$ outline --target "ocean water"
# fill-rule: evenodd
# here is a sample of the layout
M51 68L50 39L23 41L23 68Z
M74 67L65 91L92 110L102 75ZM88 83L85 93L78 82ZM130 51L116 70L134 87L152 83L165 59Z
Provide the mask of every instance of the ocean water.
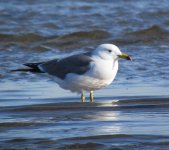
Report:
M139 1L130 0L98 1L67 0L57 1L38 0L34 1L30 0L21 1L17 0L0 0L0 97L0 149L30 149L89 150L102 150L127 149L131 150L154 149L158 150L169 149L169 132L168 128L169 120L169 45L169 3L167 0ZM65 57L73 54L91 50L104 43L112 43L117 45L124 52L130 54L133 58L132 62L124 61L120 61L119 71L113 83L109 86L101 90L95 91L95 103L80 103L80 96L74 93L61 89L55 82L43 75L27 73L12 73L10 70L22 67L22 63L35 62ZM84 93L88 98L88 93Z

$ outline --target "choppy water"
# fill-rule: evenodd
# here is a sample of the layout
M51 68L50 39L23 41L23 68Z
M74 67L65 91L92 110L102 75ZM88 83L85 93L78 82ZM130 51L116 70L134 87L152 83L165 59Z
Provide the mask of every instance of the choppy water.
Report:
M38 0L34 1L30 0L23 1L15 0L0 0L0 7L0 110L1 114L0 119L0 149L8 148L19 149L23 149L27 148L34 149L101 149L163 149L168 149L169 145L169 136L168 123L169 113L168 109L169 105L169 26L169 3L167 0L157 1L159 0L148 1L144 0L140 1L128 0L101 1L63 0L58 2L54 0L49 1L45 0ZM27 73L17 73L13 74L8 70L21 67L23 63L33 61L33 62L61 57L91 49L102 43L113 43L119 46L122 51L128 53L134 57L134 62L121 61L118 74L113 84L106 88L95 92L96 103L92 104L88 103L83 104L79 103L79 96L63 90L58 87L54 82L44 76Z

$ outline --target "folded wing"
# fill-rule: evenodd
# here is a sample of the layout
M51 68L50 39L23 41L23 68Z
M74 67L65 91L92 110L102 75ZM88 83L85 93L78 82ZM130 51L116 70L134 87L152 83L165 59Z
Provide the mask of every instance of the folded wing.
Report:
M92 59L88 53L83 53L85 54L80 54L74 55L63 59L57 60L59 59L49 61L45 63L40 64L39 67L41 70L42 71L48 73L48 74L53 75L62 79L64 79L67 74L70 73L83 74L89 70L90 68L90 63L92 60Z

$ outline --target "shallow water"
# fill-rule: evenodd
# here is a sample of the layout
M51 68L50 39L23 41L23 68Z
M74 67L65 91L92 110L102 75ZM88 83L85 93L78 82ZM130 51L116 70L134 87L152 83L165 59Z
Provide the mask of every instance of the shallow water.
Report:
M153 98L122 100L115 100L107 98L97 99L97 103L83 103L71 101L70 102L66 99L62 102L58 99L29 100L29 104L22 105L16 99L15 102L18 102L18 106L5 106L0 108L1 115L0 120L0 136L1 140L0 144L0 148L9 148L9 147L17 149L21 147L35 149L45 149L49 148L64 149L113 149L117 148L122 149L168 149L169 141L168 119L169 115L168 111L169 107L169 99Z
M0 109L1 113L0 120L0 149L6 148L21 149L29 148L34 149L107 149L168 149L169 143L168 129L169 79L169 18L169 3L167 0L157 1L137 1L132 0L126 1L122 0L116 1L77 1L63 0L59 2L51 0L49 4L48 0L38 1L29 0L25 1L13 0L0 1L0 65ZM93 49L98 45L103 43L113 43L119 46L121 50L133 56L133 62L120 61L120 66L118 74L114 82L109 86L101 90L95 92L95 104L86 103L81 105L78 95L61 89L53 82L45 76L28 73L11 73L10 70L22 67L22 64L29 62L34 62L61 57Z

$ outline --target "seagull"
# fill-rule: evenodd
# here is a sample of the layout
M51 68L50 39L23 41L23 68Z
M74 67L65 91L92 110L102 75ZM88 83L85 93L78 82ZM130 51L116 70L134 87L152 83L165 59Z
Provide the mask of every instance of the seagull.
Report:
M100 89L111 84L115 77L117 73L118 69L118 59L132 60L132 59L128 54L122 53L118 47L116 45L112 44L100 44L95 50L88 52L77 54L60 59L54 59L49 61L43 62L33 63L29 63L23 64L29 68L27 68L12 70L13 71L27 71L37 73L45 73L51 76L61 88L68 90L72 92L80 93L81 95L81 102L85 102L84 90L90 92L90 102L94 102L93 90L94 91Z

